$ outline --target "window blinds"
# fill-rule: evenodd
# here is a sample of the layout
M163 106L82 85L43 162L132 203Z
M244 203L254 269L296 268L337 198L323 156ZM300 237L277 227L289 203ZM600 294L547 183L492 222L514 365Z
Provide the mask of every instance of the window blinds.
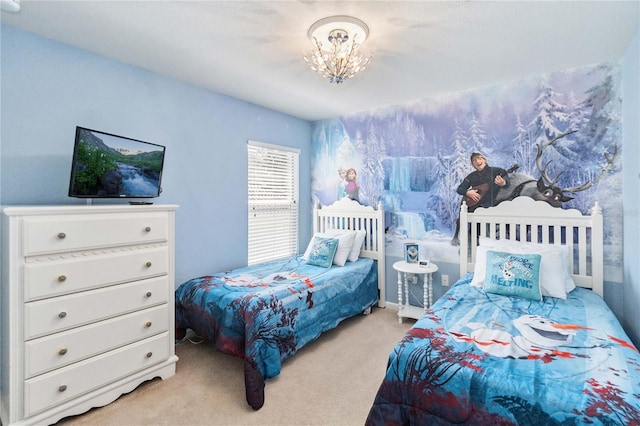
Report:
M298 200L299 150L273 145L249 141L248 146L248 265L295 255L298 251Z

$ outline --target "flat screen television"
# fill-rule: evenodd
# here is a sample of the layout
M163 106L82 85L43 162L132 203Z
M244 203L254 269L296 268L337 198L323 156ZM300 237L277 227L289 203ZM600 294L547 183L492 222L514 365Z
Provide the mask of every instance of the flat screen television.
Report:
M75 142L68 196L83 198L146 198L159 197L161 190L161 181L164 161L165 147L160 145L85 128L76 126Z

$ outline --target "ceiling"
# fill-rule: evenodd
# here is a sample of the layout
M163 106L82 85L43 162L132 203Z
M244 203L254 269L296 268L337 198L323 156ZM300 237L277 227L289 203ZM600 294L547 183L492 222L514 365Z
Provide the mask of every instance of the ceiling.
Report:
M521 79L553 71L618 60L624 55L640 26L640 1L230 1L38 1L22 0L19 13L2 12L3 23L227 95L307 120L330 118L423 99L437 95ZM341 85L333 85L309 69L303 58L303 51L309 52L308 28L317 20L331 15L349 15L361 19L369 26L370 34L360 51L373 53L373 60L365 71Z

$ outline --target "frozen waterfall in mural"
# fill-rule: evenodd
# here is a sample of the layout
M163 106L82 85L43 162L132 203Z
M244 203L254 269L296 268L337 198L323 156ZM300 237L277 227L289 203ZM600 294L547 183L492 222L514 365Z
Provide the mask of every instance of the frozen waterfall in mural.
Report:
M422 239L426 231L425 229L423 220L419 213L413 212L405 212L399 211L394 213L396 222L396 232L409 239Z
M402 157L388 159L391 161L391 166L389 176L389 191L393 192L410 191L411 189L411 171L412 163L410 158Z

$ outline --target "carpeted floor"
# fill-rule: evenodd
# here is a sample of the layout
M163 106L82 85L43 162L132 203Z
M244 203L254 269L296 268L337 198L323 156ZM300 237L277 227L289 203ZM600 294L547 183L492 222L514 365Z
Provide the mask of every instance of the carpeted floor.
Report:
M176 375L165 381L158 379L147 382L105 407L95 408L84 414L60 420L59 425L120 425L124 426L161 425L363 425L376 393L384 375L389 352L415 321L407 319L400 325L394 308L380 309L375 307L371 315L361 315L344 321L335 329L327 332L286 361L279 376L266 381L265 406L256 412L247 405L244 392L243 360L217 352L209 343L194 344L187 341L177 344L176 352L179 357Z

